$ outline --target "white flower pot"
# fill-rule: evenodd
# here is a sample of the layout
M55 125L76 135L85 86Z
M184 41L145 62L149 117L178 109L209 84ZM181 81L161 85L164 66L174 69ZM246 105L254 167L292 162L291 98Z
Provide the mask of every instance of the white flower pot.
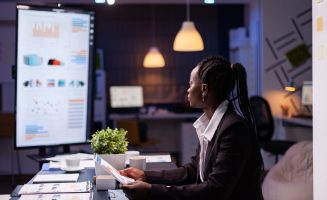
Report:
M125 154L100 154L101 158L102 158L110 164L115 168L118 170L124 169L125 167ZM96 176L101 175L107 175L110 174L101 167L101 166L96 163L95 164L95 168Z

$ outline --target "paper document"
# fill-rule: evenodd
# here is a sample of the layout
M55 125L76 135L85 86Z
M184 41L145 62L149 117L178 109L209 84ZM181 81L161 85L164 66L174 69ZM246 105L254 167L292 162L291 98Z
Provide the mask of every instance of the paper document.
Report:
M69 158L77 158L81 160L92 160L93 158L93 154L79 153L75 153L77 154L69 154L63 155L59 155L52 157L51 157L44 159L50 161L54 161L58 162L63 161Z
M51 183L70 182L76 182L78 180L79 174L77 173L72 173L70 174L39 174L32 180L34 184L35 183Z
M58 162L50 161L49 166L49 170L58 170L64 167L65 167L65 162ZM80 163L80 167L83 168L94 168L95 166L94 161L92 160L81 160Z
M170 155L145 155L146 159L147 164L148 163L163 162L172 162L171 157Z
M91 200L92 198L92 193L67 193L65 194L45 194L27 195L23 195L18 199L21 200Z
M162 155L141 155L139 156L144 156L146 159L146 163L151 163L166 162L172 162L171 157L172 156L164 154ZM129 159L126 159L126 165L127 165L131 164L129 163Z
M98 155L96 155L95 158L95 162L103 167L103 169L114 176L116 180L123 184L129 184L134 182L135 180L131 178L124 176L120 175L120 173L111 165L103 159Z
M18 194L20 195L25 194L37 194L56 193L76 193L87 192L91 192L92 186L92 184L88 181L84 181L86 182L68 183L55 183L35 184L24 184L20 190Z
M127 196L126 195L123 190L119 189L115 190L108 190L109 199L113 199L124 200L129 200Z

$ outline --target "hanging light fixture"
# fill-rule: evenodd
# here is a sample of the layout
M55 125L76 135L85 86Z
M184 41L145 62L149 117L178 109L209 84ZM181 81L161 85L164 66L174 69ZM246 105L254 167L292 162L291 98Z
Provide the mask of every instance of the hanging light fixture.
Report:
M107 0L107 2L110 6L111 5L115 4L115 0Z
M290 78L287 85L284 87L284 90L290 92L295 92L296 90L295 85L294 87L294 82L292 78Z
M152 40L153 46L151 47L150 48L148 52L145 56L143 63L143 66L146 68L160 68L165 66L165 61L163 56L160 52L158 48L155 44L155 25L154 12L154 8L152 5Z
M204 46L202 38L200 34L197 30L195 26L193 21L190 21L190 9L189 0L187 0L187 21L184 21L181 28L177 34L174 41L173 48L174 51L188 52L197 51L202 51L204 48Z
M145 57L143 62L143 66L147 68L160 68L165 66L165 62L163 57L162 55L156 46L151 46L149 50Z

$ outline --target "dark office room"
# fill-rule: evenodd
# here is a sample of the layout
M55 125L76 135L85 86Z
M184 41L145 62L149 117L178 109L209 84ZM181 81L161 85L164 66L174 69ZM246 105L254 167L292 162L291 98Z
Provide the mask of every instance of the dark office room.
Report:
M112 199L208 199L327 200L327 160L323 153L327 150L325 128L327 94L324 90L327 59L326 14L327 0L72 0L1 0L0 5L0 163L0 200L13 199L63 199L67 200Z

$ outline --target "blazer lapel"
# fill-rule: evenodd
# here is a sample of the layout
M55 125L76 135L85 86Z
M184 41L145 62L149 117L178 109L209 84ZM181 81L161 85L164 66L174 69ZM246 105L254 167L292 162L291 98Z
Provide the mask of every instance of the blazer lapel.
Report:
M204 179L206 180L209 174L208 170L212 167L209 168L210 164L209 162L212 154L212 150L213 150L215 145L217 145L217 140L222 130L221 128L223 124L223 123L227 117L227 116L229 113L229 109L228 109L221 120L221 121L218 126L214 136L210 142L209 141L208 145L205 158L204 175Z

